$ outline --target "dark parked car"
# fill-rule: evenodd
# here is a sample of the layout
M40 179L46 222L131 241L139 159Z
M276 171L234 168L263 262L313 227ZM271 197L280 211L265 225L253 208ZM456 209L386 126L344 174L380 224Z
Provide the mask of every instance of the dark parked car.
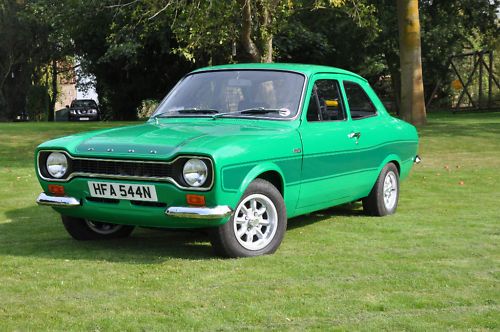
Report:
M91 99L74 99L69 108L69 121L88 121L95 120L95 121L99 120L100 116L98 107L95 101Z

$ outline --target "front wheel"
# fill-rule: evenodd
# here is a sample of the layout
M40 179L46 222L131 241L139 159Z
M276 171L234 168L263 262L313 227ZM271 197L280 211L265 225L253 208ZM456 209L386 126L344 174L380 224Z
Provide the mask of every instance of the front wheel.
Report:
M62 221L64 226L68 233L76 240L91 240L110 239L128 237L133 230L135 226L130 226L91 221L86 219L72 217L62 215Z
M210 234L211 238L211 242L218 254L225 257L249 257L273 253L277 250L281 243L285 233L287 220L285 203L281 194L270 182L262 179L256 179L249 186L240 200L233 214L227 223L211 230Z
M397 167L392 163L388 163L383 168L376 182L369 195L362 200L363 204L363 208L366 214L374 216L383 216L395 213L399 199L399 173Z

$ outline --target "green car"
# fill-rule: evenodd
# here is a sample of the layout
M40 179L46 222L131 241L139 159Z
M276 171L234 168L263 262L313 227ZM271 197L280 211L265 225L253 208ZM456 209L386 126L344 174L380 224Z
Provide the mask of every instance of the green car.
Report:
M289 218L344 203L362 200L364 211L370 215L381 216L394 213L398 204L400 180L407 176L414 162L418 162L418 137L414 126L390 116L365 79L348 71L325 66L290 64L242 64L203 68L188 74L171 90L145 124L77 134L47 141L36 148L36 170L43 191L36 200L39 204L51 206L62 215L62 221L69 234L77 240L108 239L128 236L135 226L166 228L208 228L212 245L218 254L229 257L245 257L274 253L281 244Z

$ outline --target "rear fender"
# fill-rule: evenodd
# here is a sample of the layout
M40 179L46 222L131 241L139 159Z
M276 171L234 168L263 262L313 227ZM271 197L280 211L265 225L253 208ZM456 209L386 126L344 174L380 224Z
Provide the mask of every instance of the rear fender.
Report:
M376 184L375 183L382 170L385 165L391 162L393 162L396 166L400 174L401 172L401 160L399 156L395 154L391 154L387 156L379 166L377 171L376 176L373 180L372 187Z

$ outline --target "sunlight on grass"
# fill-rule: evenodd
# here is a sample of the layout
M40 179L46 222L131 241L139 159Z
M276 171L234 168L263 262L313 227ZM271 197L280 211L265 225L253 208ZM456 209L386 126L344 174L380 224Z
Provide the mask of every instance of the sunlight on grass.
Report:
M364 217L360 203L338 207L291 219L282 247L274 255L247 259L216 259L205 235L199 232L169 231L137 229L129 239L103 242L76 242L67 235L57 213L46 207L39 207L33 202L41 190L33 168L34 148L47 139L76 132L130 124L120 123L0 123L0 330L255 330L469 330L500 329L500 112L472 114L429 114L429 125L418 129L421 136L420 151L423 163L414 167L408 179L401 183L401 196L397 214L385 218Z

